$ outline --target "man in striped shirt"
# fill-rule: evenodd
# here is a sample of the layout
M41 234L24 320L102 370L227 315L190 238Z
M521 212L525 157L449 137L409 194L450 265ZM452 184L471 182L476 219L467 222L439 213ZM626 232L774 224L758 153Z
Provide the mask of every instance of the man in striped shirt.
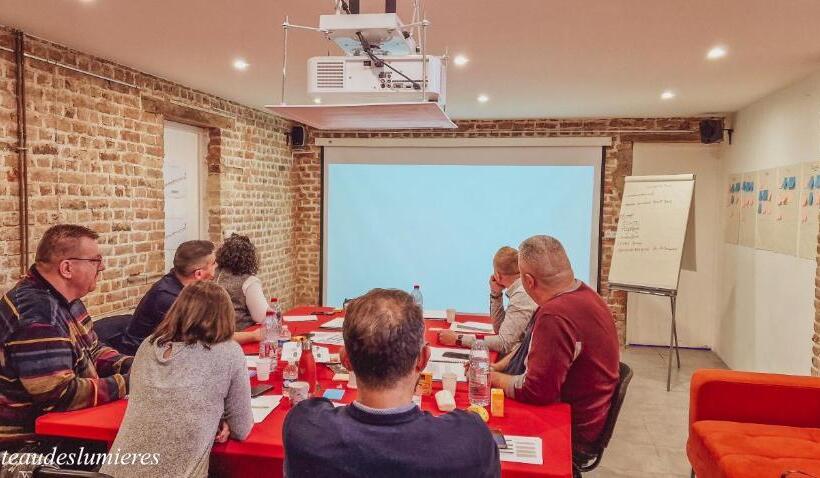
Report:
M128 374L133 359L101 344L92 328L92 321L81 299L94 289L100 272L105 268L95 232L80 225L55 225L47 230L37 248L34 264L26 275L0 299L0 448L9 449L34 437L34 421L43 413L86 408L123 398L128 392Z

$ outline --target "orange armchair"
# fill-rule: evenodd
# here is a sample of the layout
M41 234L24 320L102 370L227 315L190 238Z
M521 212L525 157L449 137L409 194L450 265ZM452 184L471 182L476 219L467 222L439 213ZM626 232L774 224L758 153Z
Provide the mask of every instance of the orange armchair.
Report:
M687 444L687 454L694 473L700 478L724 477L763 478L787 476L792 472L797 476L820 476L820 378L718 370L699 370L693 375L690 387L690 401L689 436Z

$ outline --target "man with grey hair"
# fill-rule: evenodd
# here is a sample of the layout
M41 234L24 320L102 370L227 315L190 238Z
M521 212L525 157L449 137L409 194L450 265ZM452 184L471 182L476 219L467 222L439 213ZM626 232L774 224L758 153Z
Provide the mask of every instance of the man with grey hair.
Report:
M612 315L602 298L587 285L576 279L564 248L557 239L544 235L529 237L520 245L519 262L522 283L527 293L539 306L530 323L521 345L515 353L493 365L491 376L492 386L502 388L506 395L519 401L545 405L557 402L569 403L572 410L572 432L574 456L581 455L595 443L604 427L613 394L619 378L619 354L618 339Z

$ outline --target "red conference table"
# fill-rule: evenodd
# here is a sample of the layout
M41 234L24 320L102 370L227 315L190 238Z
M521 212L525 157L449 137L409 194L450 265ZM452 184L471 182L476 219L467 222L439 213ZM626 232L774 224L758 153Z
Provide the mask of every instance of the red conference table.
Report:
M501 462L503 477L571 477L571 437L570 410L568 405L534 406L505 399L505 417L491 417L488 426L509 435L537 436L542 439L543 465ZM217 476L246 477L265 476L281 476L284 453L282 442L283 423L290 406L288 399L283 399L282 403L260 423L256 424L246 441L231 440L223 444L214 444L211 456L211 473ZM125 412L127 400L120 400L105 405L77 411L49 413L36 419L35 432L40 435L104 441L110 446L116 435ZM323 323L342 314L320 315L318 321L287 323L294 336L304 334L315 330ZM329 388L345 388L345 382L332 382L332 372L325 366L317 365L318 380L323 390ZM426 338L431 345L438 345L437 331L431 329L448 327L445 321L426 320L427 331ZM468 406L466 383L458 383L456 396L457 407L462 409ZM300 307L290 311L285 315L304 315L333 309L317 307ZM421 408L435 415L440 415L432 396L423 396ZM282 394L281 365L268 383L275 385L272 393ZM489 321L486 316L459 315L456 320ZM246 355L257 354L258 345L253 343L242 345ZM355 390L346 390L342 402L349 403L355 399ZM434 382L433 390L442 388L440 382ZM339 347L329 346L334 353ZM259 383L252 377L252 385Z

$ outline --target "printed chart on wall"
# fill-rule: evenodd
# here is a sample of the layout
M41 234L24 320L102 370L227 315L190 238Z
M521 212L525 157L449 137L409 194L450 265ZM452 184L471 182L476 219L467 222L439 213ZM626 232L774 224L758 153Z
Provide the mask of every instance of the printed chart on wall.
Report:
M739 239L740 219L740 215L741 211L740 206L741 202L742 176L739 174L730 174L727 179L726 184L724 206L724 242L732 244L737 244Z
M803 163L800 184L799 211L798 256L807 259L815 259L817 253L818 223L818 215L820 211L820 161L811 163Z
M758 172L742 173L741 182L741 193L740 198L741 202L740 211L740 220L738 244L742 246L755 247L756 222L757 218L757 207L758 203L756 195L757 187L756 187Z
M770 201L773 221L773 233L769 240L772 251L791 255L796 255L797 243L796 239L798 230L799 201L798 196L798 181L801 171L801 164L779 167L775 176L774 199Z
M758 172L757 187L757 201L756 212L757 216L756 237L755 244L756 248L773 251L776 243L777 227L774 208L774 193L777 183L777 168L763 170Z

